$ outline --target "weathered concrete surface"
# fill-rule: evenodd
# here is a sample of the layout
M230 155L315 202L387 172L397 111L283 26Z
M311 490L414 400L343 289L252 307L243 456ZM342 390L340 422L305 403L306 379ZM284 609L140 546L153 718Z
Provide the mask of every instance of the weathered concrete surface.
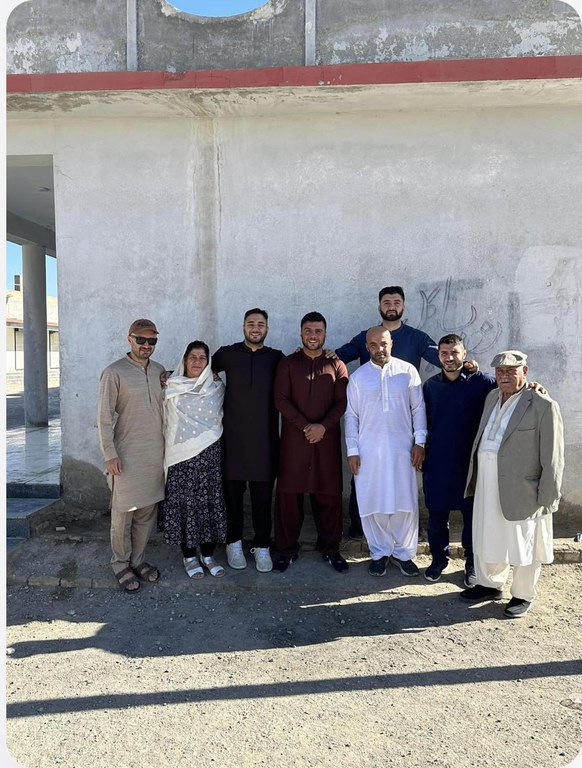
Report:
M122 70L126 69L126 14L125 1L95 0L30 0L15 7L8 20L6 30L7 73L26 73L108 71Z
M573 8L565 3L551 0L458 0L368 0L364 3L348 3L335 0L318 0L317 23L317 64L341 64L357 62L418 61L438 59L488 58L575 54L582 52L582 27L579 16Z
M30 0L15 9L9 19L7 29L7 72L12 73L33 73L118 70L133 69L178 72L186 70L284 66L312 63L325 64L498 57L568 55L582 52L582 24L576 11L567 3L548 0L370 0L355 2L335 0L270 0L256 10L231 18L206 18L180 12L165 0L137 0L137 21L127 21L126 7L133 9L136 0ZM315 3L314 23L306 15L306 1L310 7Z
M167 70L173 72L200 69L218 69L304 65L304 3L297 0L272 0L258 9L236 17L218 18L199 17L177 11L164 0L138 2L138 58L139 70Z

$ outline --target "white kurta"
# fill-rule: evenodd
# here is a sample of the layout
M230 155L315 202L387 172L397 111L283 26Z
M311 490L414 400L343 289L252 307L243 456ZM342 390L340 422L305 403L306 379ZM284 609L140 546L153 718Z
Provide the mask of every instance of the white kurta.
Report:
M427 434L425 409L420 378L417 370L407 362L392 357L386 366L381 367L370 361L355 371L350 377L347 390L348 404L345 416L345 436L348 456L360 455L360 469L355 477L356 493L361 518L376 514L418 513L418 489L416 472L411 463L411 453L414 443L425 443Z
M548 514L538 518L515 521L509 521L503 516L499 495L497 455L509 421L523 390L510 397L502 407L500 399L496 405L484 430L478 451L478 469L475 496L473 520L473 544L474 552L483 563L500 564L504 563L516 566L527 565L534 563L551 563L553 559L553 534L552 515Z

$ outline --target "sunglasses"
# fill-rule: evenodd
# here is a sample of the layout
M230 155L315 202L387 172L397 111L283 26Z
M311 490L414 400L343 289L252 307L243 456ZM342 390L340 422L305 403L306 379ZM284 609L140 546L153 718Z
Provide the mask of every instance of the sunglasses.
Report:
M158 339L157 337L147 337L131 334L134 339L138 345L143 345L147 343L148 344L154 347L157 343Z

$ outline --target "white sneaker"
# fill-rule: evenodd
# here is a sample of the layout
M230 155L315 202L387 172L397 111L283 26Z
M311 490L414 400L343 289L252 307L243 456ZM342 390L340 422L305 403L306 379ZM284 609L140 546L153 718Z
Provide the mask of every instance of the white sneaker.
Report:
M272 571L273 563L270 554L269 548L253 548L249 551L254 555L257 571L264 573Z
M240 540L226 545L227 560L230 567L234 569L244 569L248 565L242 549L242 541Z

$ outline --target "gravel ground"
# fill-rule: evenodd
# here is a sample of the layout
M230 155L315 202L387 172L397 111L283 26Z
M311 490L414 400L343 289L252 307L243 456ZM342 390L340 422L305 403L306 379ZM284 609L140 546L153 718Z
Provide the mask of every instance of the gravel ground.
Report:
M348 576L336 574L313 556L305 556L283 574L260 575L254 588L237 588L237 574L227 573L228 590L206 578L203 585L185 581L181 587L144 586L136 596L116 591L11 586L7 593L7 743L13 757L26 767L146 768L290 766L397 766L562 768L576 757L582 744L582 664L580 660L582 564L544 566L537 602L527 616L519 621L502 620L503 602L468 606L459 600L462 561L453 561L445 578L437 584L401 576L393 566L382 579L369 577L366 562L354 563Z

